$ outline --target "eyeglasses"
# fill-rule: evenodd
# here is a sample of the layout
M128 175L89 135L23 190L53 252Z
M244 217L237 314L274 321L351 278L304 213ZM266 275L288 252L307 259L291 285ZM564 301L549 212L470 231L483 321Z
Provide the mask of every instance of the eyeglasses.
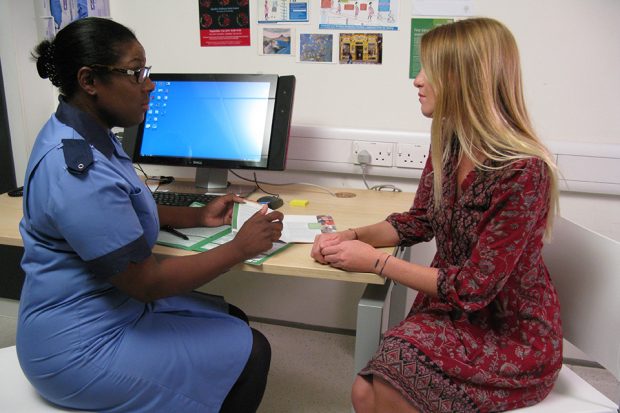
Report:
M94 69L104 69L108 71L118 72L119 73L135 77L137 83L141 84L149 77L152 66L147 66L136 70L130 69L118 68L110 66L95 64L88 66Z

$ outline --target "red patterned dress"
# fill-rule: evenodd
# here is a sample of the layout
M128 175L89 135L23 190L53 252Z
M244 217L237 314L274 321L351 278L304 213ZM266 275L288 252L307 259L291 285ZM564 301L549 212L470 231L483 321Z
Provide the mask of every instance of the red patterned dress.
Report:
M455 154L444 170L442 206L434 210L432 168L430 161L425 166L412 208L408 212L392 214L387 219L397 230L402 246L436 238L437 251L431 266L439 269L438 298L419 293L406 320L386 332L380 347L361 375L375 374L392 384L421 412L481 412L502 411L532 405L543 399L552 389L562 363L562 338L559 301L541 256L542 242L548 210L549 177L544 163L538 158L523 159L498 170L474 170L462 182L462 195L457 197L457 158Z

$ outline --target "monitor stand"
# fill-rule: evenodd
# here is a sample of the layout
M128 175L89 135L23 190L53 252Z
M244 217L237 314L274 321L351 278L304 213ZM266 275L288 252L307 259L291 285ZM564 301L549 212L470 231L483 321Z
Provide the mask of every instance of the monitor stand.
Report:
M253 193L256 187L253 185L230 184L228 181L228 169L218 168L209 168L197 167L196 170L195 186L201 188L206 189L208 193L223 193L234 193L238 195L246 197Z

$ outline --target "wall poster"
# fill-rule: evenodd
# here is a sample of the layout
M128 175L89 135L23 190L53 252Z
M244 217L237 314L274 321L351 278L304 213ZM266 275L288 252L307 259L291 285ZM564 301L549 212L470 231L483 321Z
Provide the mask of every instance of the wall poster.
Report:
M306 0L257 0L258 8L259 12L258 23L309 23L309 2Z
M52 39L58 31L74 20L87 17L97 17L110 18L110 11L109 0L43 0L35 2L36 11L41 20L38 23L38 30L42 37L46 39Z
M321 0L320 5L320 29L349 30L398 30L398 0Z
M299 33L298 42L298 55L297 53L298 62L319 63L335 63L336 58L335 53L335 49L333 44L334 40L334 34Z
M232 46L250 46L250 25L249 0L198 0L199 10L199 19L200 43L201 47Z
M270 27L264 27L260 29L259 42L259 55L291 56L294 49L293 44L294 32L292 28Z
M454 21L454 19L438 18L412 18L411 21L410 57L409 78L414 79L421 69L420 54L420 41L422 36L433 28L443 24L449 23Z
M382 33L340 33L339 46L339 62L342 64L382 64Z

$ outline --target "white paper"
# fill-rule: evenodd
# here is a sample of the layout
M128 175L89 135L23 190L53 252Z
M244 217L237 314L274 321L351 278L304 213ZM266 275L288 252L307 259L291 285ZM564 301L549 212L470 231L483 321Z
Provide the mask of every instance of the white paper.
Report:
M473 15L473 0L412 0L412 15L417 16L469 16Z
M317 221L317 217L313 215L285 215L283 222L283 227L281 240L290 243L313 243L316 235L321 234L321 228Z
M317 220L317 216L313 215L285 215L283 221L283 228L280 240L289 243L313 243L315 236L321 234L321 226ZM252 216L264 206L261 204L246 201L246 203L238 204L236 220L234 216L232 229L234 233ZM268 212L272 211L270 208Z

